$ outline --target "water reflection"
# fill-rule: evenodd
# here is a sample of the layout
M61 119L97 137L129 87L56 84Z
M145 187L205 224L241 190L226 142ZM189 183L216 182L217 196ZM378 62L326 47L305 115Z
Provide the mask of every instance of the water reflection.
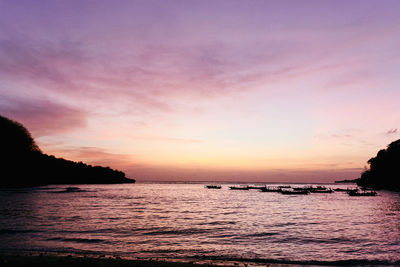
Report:
M344 192L292 196L275 193L262 193L251 190L231 191L226 185L220 190L206 190L202 184L137 184L133 185L90 185L80 186L79 190L67 190L68 185L17 191L0 191L0 235L2 239L1 250L39 250L81 253L85 252L139 256L189 257L205 257L277 259L304 261L321 259L332 261L351 259L372 260L397 260L400 249L400 194L381 191L377 197L350 197Z

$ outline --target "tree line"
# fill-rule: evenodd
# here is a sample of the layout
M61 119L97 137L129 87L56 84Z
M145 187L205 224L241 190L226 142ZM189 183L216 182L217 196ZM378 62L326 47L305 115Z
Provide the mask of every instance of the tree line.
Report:
M81 162L76 162L43 153L38 146L27 129L21 124L0 115L0 186L32 186L52 184L98 184L121 183L134 183L135 179L128 179L122 171L114 170L109 167L95 166Z

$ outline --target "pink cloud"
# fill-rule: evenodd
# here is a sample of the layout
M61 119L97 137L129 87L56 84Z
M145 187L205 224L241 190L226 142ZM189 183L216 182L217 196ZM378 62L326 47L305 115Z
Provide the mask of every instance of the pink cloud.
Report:
M389 130L385 133L390 134L394 134L398 133L398 128L393 128Z
M79 45L67 42L39 43L33 39L23 38L14 35L8 38L4 37L0 39L0 77L15 77L18 79L22 78L40 83L50 83L53 85L62 84L68 86L72 86L74 79L65 75L65 71L72 71L72 66L79 66L85 61L89 59L79 50Z
M86 127L87 121L87 113L81 110L59 103L44 99L15 99L4 96L2 96L2 101L0 101L0 114L22 123L33 135L35 137L51 135L67 132L80 128Z
M247 46L234 46L222 43L200 44L194 45L180 45L138 46L134 47L133 52L110 49L106 55L97 55L89 50L89 41L79 43L61 42L46 43L32 39L12 38L0 40L0 76L10 79L28 81L40 86L44 89L58 92L68 96L76 96L94 99L126 97L138 104L152 107L167 111L171 109L164 98L179 97L186 95L201 97L220 96L240 90L250 90L246 84L256 81L261 77L277 76L276 70L269 67L261 71L266 65L272 66L280 62L284 58L292 55L299 50L292 47L283 48L275 43L264 43L265 52L249 50ZM289 68L283 67L286 73Z
M55 155L57 157L62 157L66 159L77 161L81 161L85 163L95 165L108 166L112 168L116 168L123 171L129 166L139 167L143 166L138 163L135 163L135 158L131 155L123 154L119 154L110 152L105 149L97 147L83 147L67 146L62 143L44 143L39 145L44 148L42 149L44 153Z
M27 37L23 38L13 35L0 40L0 76L4 78L35 85L40 88L42 95L50 92L58 97L65 97L79 103L100 107L104 102L113 103L129 112L155 112L168 113L176 111L176 102L188 100L195 102L192 98L204 99L222 97L239 92L248 92L259 86L264 86L265 90L274 90L273 84L303 77L320 76L333 70L337 71L347 67L349 62L336 63L322 60L326 55L322 53L328 46L339 50L344 48L336 44L324 45L322 50L310 48L306 43L284 40L262 39L255 42L245 41L237 43L218 41L203 42L194 44L189 43L139 44L117 39L113 46L108 46L106 51L102 50L100 45L89 39L83 39L78 42L59 41L49 42ZM126 48L132 45L131 49L122 49L118 46ZM24 88L14 89L23 92ZM310 57L303 57L304 53Z
M201 143L202 141L198 139L182 138L167 137L159 136L154 136L152 135L142 136L135 135L130 137L136 140L140 140L159 141L165 142L184 143Z

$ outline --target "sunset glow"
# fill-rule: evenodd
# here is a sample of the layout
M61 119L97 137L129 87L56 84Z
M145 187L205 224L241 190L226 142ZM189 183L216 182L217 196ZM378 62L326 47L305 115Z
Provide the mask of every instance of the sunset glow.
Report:
M21 122L30 130L43 152L73 160L117 168L138 181L150 180L225 181L327 182L358 178L367 160L392 141L400 138L400 49L400 1L119 1L117 5L110 1L0 1L0 114Z

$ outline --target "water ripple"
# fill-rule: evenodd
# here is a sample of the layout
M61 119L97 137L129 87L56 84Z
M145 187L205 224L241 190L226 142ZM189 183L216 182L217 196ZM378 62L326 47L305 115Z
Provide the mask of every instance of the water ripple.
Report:
M235 260L300 264L344 265L349 264L391 264L398 261L400 248L400 194L382 191L375 198L351 198L346 193L336 192L328 195L311 195L300 197L289 197L276 193L262 193L255 190L240 192L229 190L226 185L220 190L206 190L202 184L139 184L132 185L79 185L79 193L55 194L48 193L66 190L67 185L28 189L0 190L0 252L8 249L84 253L107 253L131 256L137 255L173 257L190 257L231 259Z

